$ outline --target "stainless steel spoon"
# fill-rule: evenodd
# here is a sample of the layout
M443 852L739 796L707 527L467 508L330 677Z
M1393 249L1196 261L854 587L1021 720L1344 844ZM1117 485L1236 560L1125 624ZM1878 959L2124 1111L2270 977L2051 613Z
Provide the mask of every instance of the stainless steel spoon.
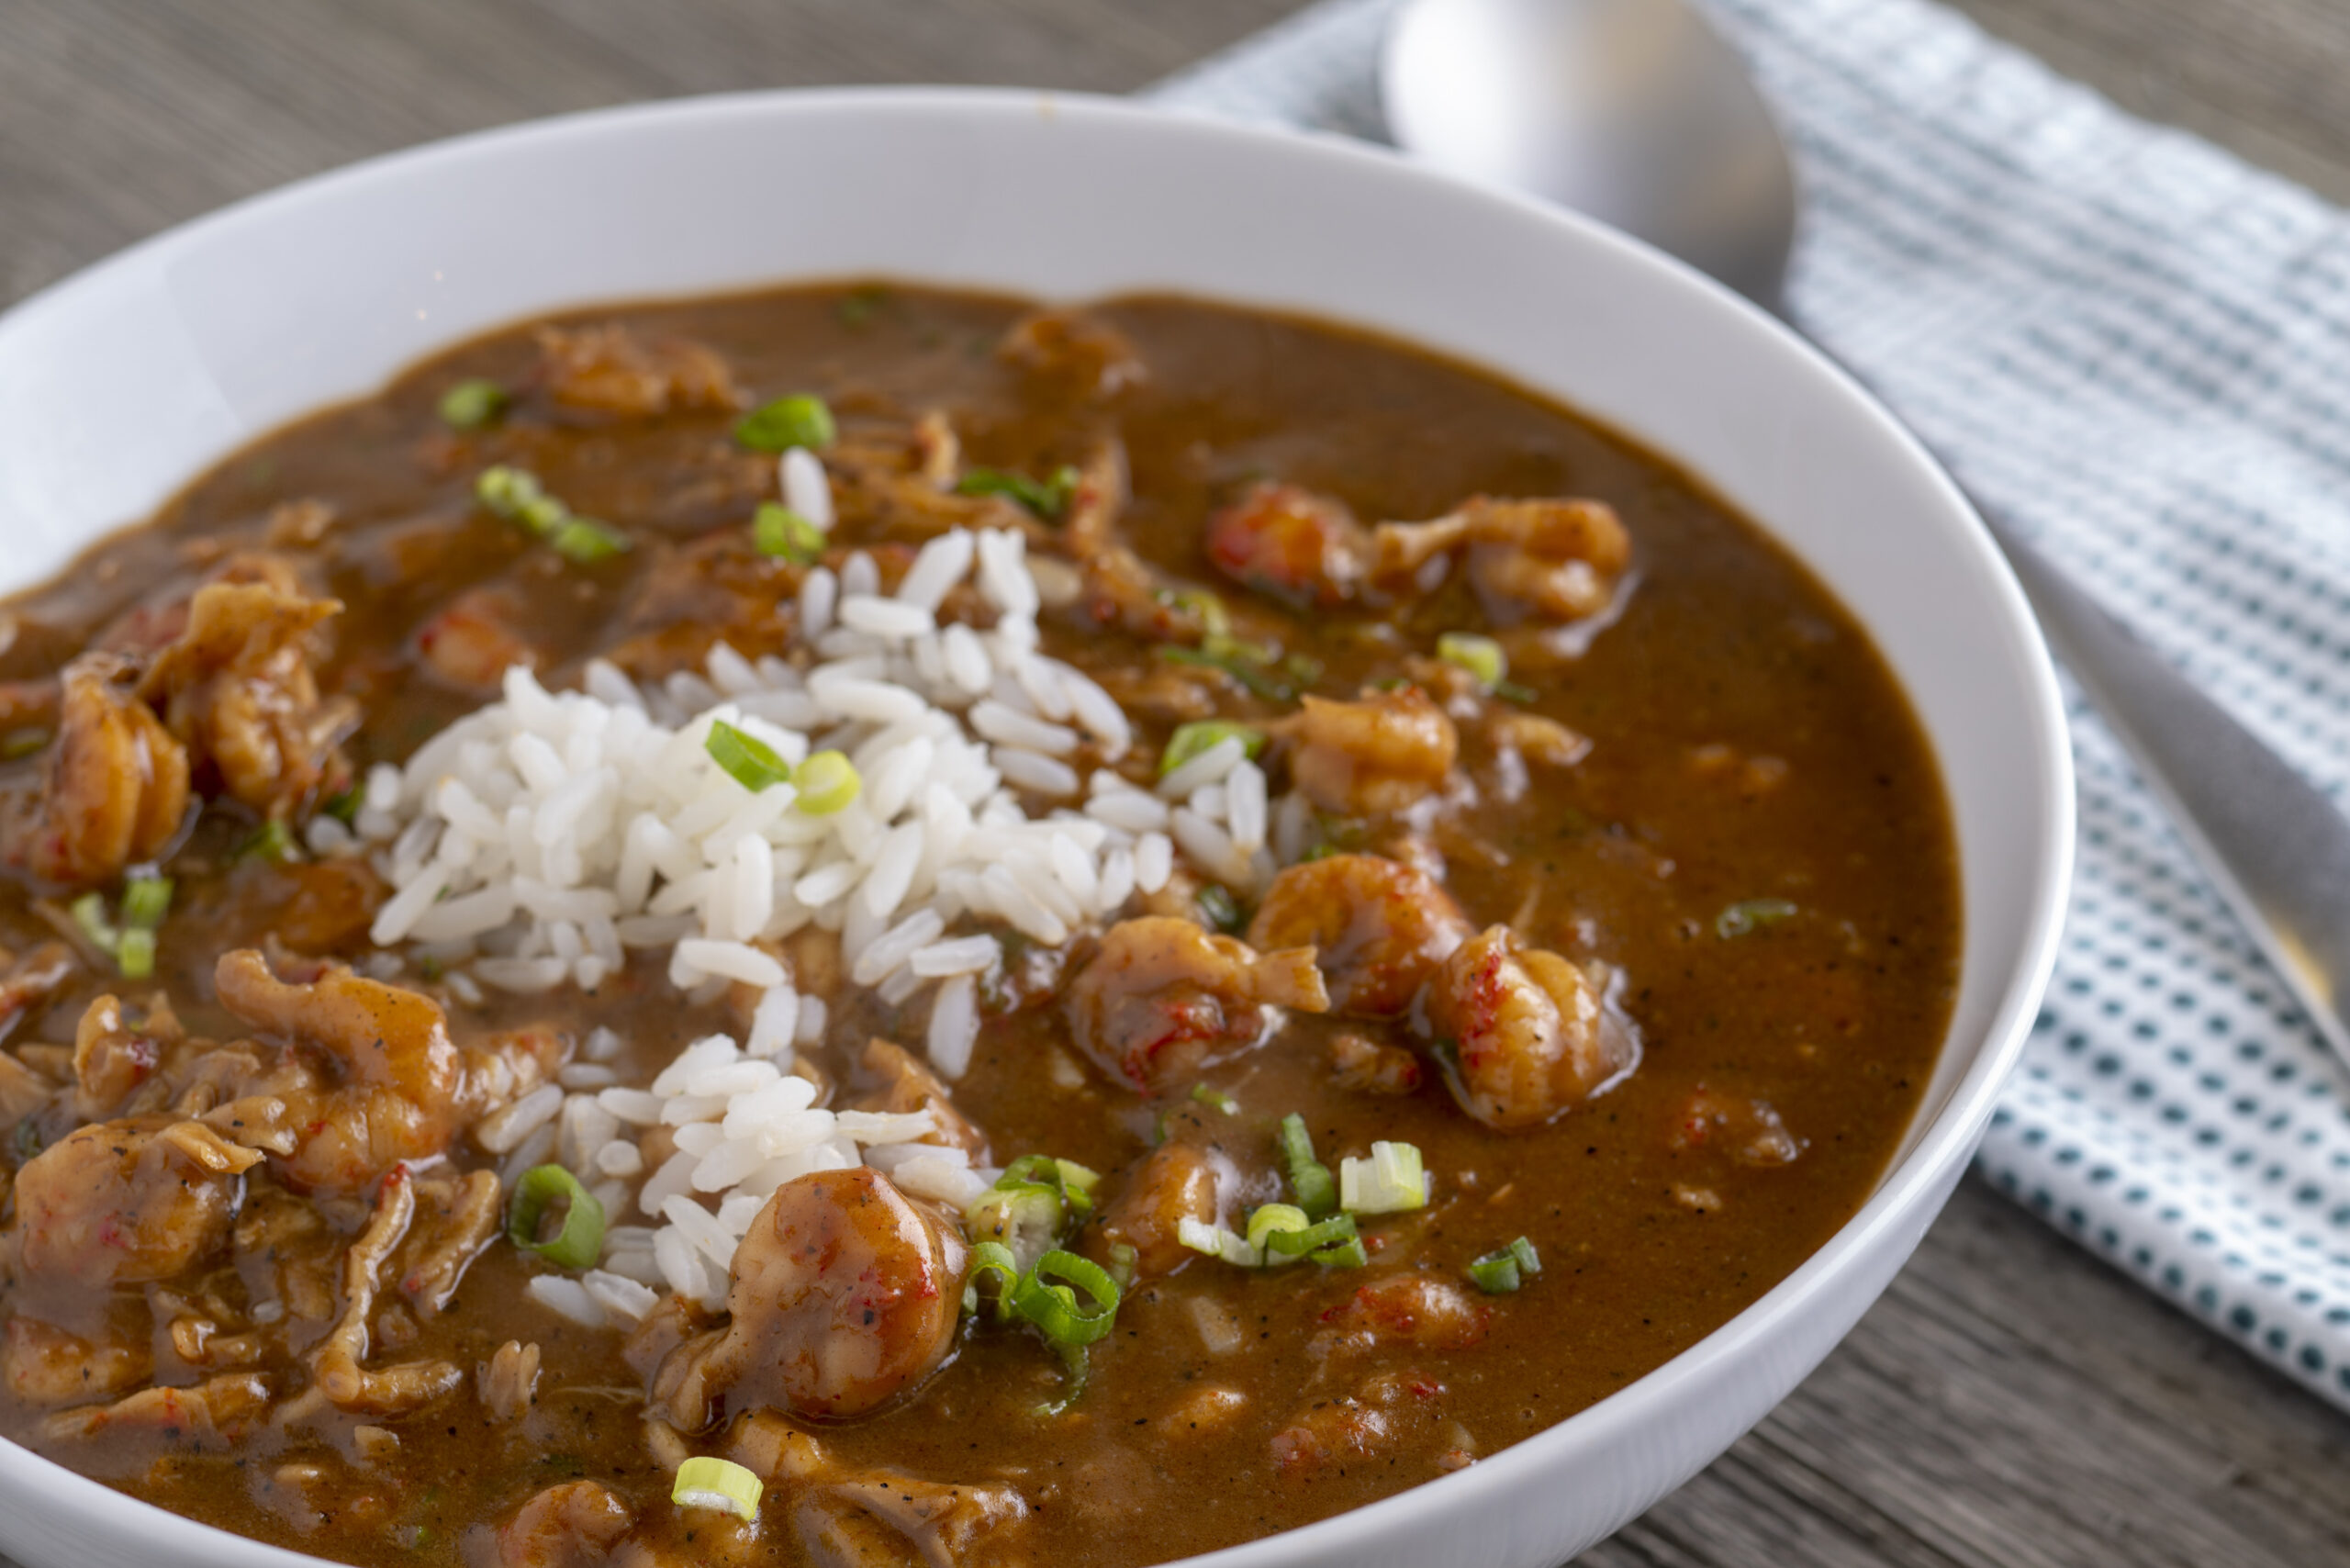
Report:
M1684 0L1408 0L1388 33L1381 79L1389 127L1399 146L1450 171L1529 191L1603 219L1686 260L1784 317L1780 291L1799 201L1785 139L1741 62ZM2006 554L2055 649L2127 747L2188 845L2342 1062L2350 1066L2350 823L2318 790L2096 602L1979 499L1975 508Z

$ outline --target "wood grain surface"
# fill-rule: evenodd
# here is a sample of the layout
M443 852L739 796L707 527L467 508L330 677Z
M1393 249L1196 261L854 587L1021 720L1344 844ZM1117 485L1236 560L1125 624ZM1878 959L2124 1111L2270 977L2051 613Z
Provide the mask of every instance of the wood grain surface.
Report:
M2145 1294L1976 1182L1966 1183L1908 1270L1843 1347L1770 1418L1698 1479L1583 1560L1595 1565L2059 1568L2323 1568L2350 1562L2350 1421ZM1142 84L1295 9L1289 0L0 0L0 304L171 223L298 176L438 136L557 112L661 95L759 86L892 80L1011 83L1121 92ZM2144 114L2194 129L2334 197L2350 201L2350 24L2344 0L1959 0L1986 25Z

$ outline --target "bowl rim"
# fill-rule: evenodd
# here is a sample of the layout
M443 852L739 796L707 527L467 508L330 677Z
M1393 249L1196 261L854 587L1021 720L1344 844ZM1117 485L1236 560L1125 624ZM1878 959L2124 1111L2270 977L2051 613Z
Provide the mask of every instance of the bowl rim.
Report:
M1929 1206L1938 1207L1987 1126L1997 1097L2018 1061L2058 953L2075 852L2074 775L2063 702L2045 643L2011 572L1964 493L1902 422L1845 370L1774 317L1676 259L1596 221L1514 192L1460 180L1384 147L1335 132L1238 122L1123 97L1024 88L898 85L771 89L703 95L584 110L465 132L318 172L169 227L69 274L0 311L0 357L29 326L86 292L108 288L136 269L259 216L279 213L325 192L346 192L457 162L660 125L791 110L1046 117L1147 129L1149 134L1252 144L1269 156L1324 160L1415 185L1463 191L1676 276L1711 308L1740 312L1830 384L1838 398L1916 471L1964 524L1964 544L1984 567L2032 697L2029 742L2040 756L2031 823L2040 861L2031 883L2031 917L1971 1062L1936 1110L1922 1103L1910 1133L1863 1204L1810 1256L1725 1324L1603 1399L1463 1469L1316 1521L1181 1561L1200 1568L1266 1568L1295 1557L1340 1562L1433 1505L1462 1516L1534 1485L1569 1451L1607 1448L1632 1436L1644 1407L1684 1395L1777 1335L1808 1304L1856 1271ZM196 1562L296 1568L329 1562L207 1525L124 1495L6 1439L0 1439L0 1487L44 1492L68 1511L136 1509L148 1545ZM476 334L469 330L418 352L419 359ZM538 310L591 308L596 301L552 300ZM1472 364L1441 344L1419 346ZM1968 1044L1946 1036L1944 1052Z

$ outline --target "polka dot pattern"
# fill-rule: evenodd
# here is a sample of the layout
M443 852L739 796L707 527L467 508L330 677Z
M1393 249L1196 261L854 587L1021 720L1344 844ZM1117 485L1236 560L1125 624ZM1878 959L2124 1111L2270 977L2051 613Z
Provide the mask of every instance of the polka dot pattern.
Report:
M1808 203L1790 296L1797 317L1864 373L1961 474L2307 775L2350 805L2350 227L2341 212L2195 140L2145 126L1926 0L1711 0L1715 17L1753 62L1795 141ZM2081 827L2078 879L2053 985L1979 1158L1993 1182L2049 1222L2323 1395L2350 1407L2350 1125L2340 1070L2188 857L2110 734L2072 693ZM1162 85L1161 101L1212 114L1377 136L1374 61L1392 0L1335 0Z

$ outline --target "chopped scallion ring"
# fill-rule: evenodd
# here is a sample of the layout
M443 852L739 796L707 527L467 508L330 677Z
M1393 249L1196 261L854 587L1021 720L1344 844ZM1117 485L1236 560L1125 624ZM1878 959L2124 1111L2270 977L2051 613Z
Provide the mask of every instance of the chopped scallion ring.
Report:
M509 1238L516 1246L534 1252L560 1267L577 1270L591 1267L600 1259L606 1219L602 1205L565 1167L552 1163L533 1167L516 1183L506 1223ZM566 1205L562 1226L556 1237L542 1243L537 1237L544 1214L560 1198Z
M1078 1255L1058 1249L1046 1252L1011 1289L1012 1309L1039 1329L1050 1342L1064 1349L1090 1345L1108 1334L1113 1323L1122 1294L1116 1282L1102 1267ZM1080 1291L1088 1301L1079 1301Z
M291 832L284 820L274 818L264 823L240 844L235 853L237 858L261 857L274 862L283 863L296 857L299 851Z
M1118 1282L1122 1291L1132 1284L1136 1273L1138 1262L1138 1250L1129 1243L1114 1243L1109 1249L1110 1260L1109 1271L1113 1279Z
M160 926L169 910L174 890L173 879L157 876L141 876L129 879L126 885L120 910L122 922L128 927L151 931Z
M1065 513L1081 479L1076 468L1064 465L1042 482L1015 472L976 467L967 472L956 486L957 494L973 497L997 495L1010 498L1043 521L1056 521Z
M1340 1207L1355 1215L1395 1213L1423 1208L1427 1201L1427 1185L1420 1151L1411 1143L1379 1141L1372 1144L1370 1159L1343 1158L1339 1170Z
M1746 900L1729 906L1716 918L1715 926L1718 936L1724 939L1734 939L1782 923L1798 913L1798 906L1785 900L1772 898Z
M1227 1115L1238 1114L1240 1108L1238 1102L1230 1094L1219 1092L1203 1082L1194 1085L1190 1096L1193 1101L1209 1105Z
M1247 923L1238 903L1227 889L1210 882L1201 887L1194 899L1198 909L1214 929L1226 935L1238 935Z
M524 521L525 510L551 499L535 476L524 470L500 465L485 469L476 478L475 491L476 498L486 510L507 521Z
M1444 633L1438 640L1438 658L1469 673L1483 690L1492 692L1506 680L1508 669L1507 655L1500 643L1486 635L1464 633Z
M1310 1218L1324 1217L1338 1207L1337 1187L1329 1169L1315 1159L1309 1133L1302 1116L1292 1113L1282 1119L1278 1136L1280 1148L1287 1168L1291 1187L1299 1205Z
M120 935L108 920L104 899L99 893L93 891L77 897L70 906L70 911L78 927L93 945L112 957L118 949Z
M438 413L442 421L454 429L467 431L478 429L491 422L503 409L508 400L508 393L498 383L486 378L472 378L455 384L443 394L438 405Z
M134 928L122 931L115 952L118 971L125 980L145 980L152 977L157 949L157 938L154 930L146 928Z
M753 520L754 545L762 555L782 559L794 565L810 566L819 560L827 536L807 517L779 503L765 502L757 508Z
M718 766L744 788L755 793L777 784L792 782L794 768L766 742L722 720L714 721L705 742L705 751Z
M1525 1277L1540 1273L1539 1257L1528 1238L1521 1235L1507 1246L1476 1259L1467 1267L1470 1277L1487 1294L1506 1294L1519 1290Z
M1312 1255L1320 1262L1322 1249L1344 1246L1358 1239L1357 1225L1353 1215L1342 1212L1310 1226L1282 1227L1270 1231L1259 1244L1266 1248L1268 1264ZM1255 1239L1258 1228L1257 1216L1251 1215L1250 1237ZM1267 1205L1286 1208L1290 1205Z
M818 453L831 446L838 435L835 420L825 400L812 394L789 395L761 407L738 422L733 434L739 444L755 451L777 454L798 446Z
M1248 1218L1246 1239L1251 1247L1264 1249L1274 1234L1302 1234L1311 1228L1312 1223L1301 1208L1286 1204L1270 1204L1259 1206Z
M756 1474L742 1465L713 1456L696 1456L682 1462L676 1474L671 1501L678 1506L708 1508L730 1513L745 1521L755 1518L765 1485Z
M1245 757L1253 758L1261 753L1267 741L1264 733L1246 724L1222 719L1183 723L1173 732L1160 759L1158 773L1161 778L1226 741L1240 741Z
M628 552L632 547L629 537L609 525L593 519L571 515L554 528L549 540L550 546L567 560L583 565L598 563Z
M840 811L856 800L861 790L861 778L847 756L835 749L814 752L792 772L791 780L799 793L798 809L811 815L828 815Z
M38 726L28 726L9 731L0 737L0 761L17 761L34 756L46 749L55 737L51 730Z
M999 1280L996 1298L998 1321L1008 1316L1010 1292L1023 1273L1011 1249L1001 1240L978 1240L972 1247L962 1308L968 1314L976 1313L980 1302L979 1286L983 1277L991 1274Z
M1219 597L1206 589L1190 588L1178 590L1162 590L1158 596L1159 601L1189 615L1197 622L1203 634L1211 636L1226 636L1230 631L1229 617Z
M1222 1226L1211 1225L1187 1215L1179 1218L1178 1239L1186 1248L1244 1267L1259 1267L1262 1263L1261 1253L1246 1238Z

